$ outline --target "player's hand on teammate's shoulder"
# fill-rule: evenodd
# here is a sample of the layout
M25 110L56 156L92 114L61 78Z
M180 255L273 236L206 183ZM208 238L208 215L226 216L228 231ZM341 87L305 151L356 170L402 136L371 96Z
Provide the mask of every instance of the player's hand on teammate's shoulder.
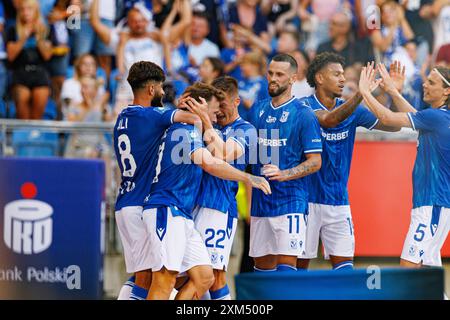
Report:
M261 190L267 195L272 193L271 190L271 188L269 182L263 177L256 176L249 174L250 181L252 185L253 188L256 188Z

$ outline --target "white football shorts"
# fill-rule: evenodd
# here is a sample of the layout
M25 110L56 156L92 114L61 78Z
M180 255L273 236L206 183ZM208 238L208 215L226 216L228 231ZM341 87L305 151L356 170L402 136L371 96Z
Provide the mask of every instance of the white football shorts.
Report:
M404 260L429 266L442 266L441 256L440 251L448 235L450 227L450 208L434 206L425 206L414 208L411 213L411 220L408 232L404 244L401 257Z
M302 213L292 213L279 216L269 217L251 217L250 232L250 248L249 253L250 257L260 257L268 255L276 255L299 256L304 255L305 247L307 216Z
M200 234L208 251L213 268L219 270L227 270L231 250L237 226L237 218L230 217L228 213L224 213L214 209L201 207L197 207L193 214L194 218L195 227Z
M164 267L169 270L182 273L196 266L203 265L207 265L211 266L209 254L199 233L194 226L194 221L181 216L173 216L171 207L162 207L143 210L143 220L150 238L153 263L152 271L159 271Z
M124 252L124 255L127 273L133 273L151 268L152 262L151 254L150 239L146 231L145 225L142 220L143 208L142 206L127 206L115 212L115 217Z
M306 233L306 254L298 258L312 259L317 257L319 245L319 237L324 247L324 255L325 259L329 259L329 255L341 257L354 257L355 242L354 231L351 213L350 206L346 205L333 206L313 203L309 203L308 222Z

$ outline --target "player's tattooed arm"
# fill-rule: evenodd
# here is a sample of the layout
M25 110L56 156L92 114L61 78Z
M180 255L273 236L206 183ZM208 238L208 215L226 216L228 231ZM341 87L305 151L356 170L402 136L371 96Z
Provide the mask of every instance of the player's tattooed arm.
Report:
M360 104L362 100L362 96L358 91L349 99L339 107L330 112L325 110L316 111L315 114L318 119L321 126L325 128L332 128L337 126L351 115L359 104Z
M272 164L268 164L263 167L263 174L270 180L274 180L282 182L285 181L293 180L304 177L318 171L321 167L322 162L320 153L311 153L306 155L306 160L297 166L289 169L284 170L280 170L277 166Z
M191 153L191 159L194 163L198 165L206 172L212 175L225 180L237 181L241 181L245 183L250 183L253 187L262 190L266 194L270 194L271 190L270 186L268 182L265 178L261 177L254 176L243 171L240 171L224 161L220 159L213 157L211 153L205 148L200 148Z

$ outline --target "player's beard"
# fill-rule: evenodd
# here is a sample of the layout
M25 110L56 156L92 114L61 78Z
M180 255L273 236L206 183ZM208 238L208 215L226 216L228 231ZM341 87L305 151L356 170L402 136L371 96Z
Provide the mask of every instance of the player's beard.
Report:
M288 85L284 86L279 86L277 89L273 90L270 89L270 83L268 88L269 94L272 98L279 96L285 92L288 88Z
M150 105L153 107L163 107L163 96L155 96L151 101Z

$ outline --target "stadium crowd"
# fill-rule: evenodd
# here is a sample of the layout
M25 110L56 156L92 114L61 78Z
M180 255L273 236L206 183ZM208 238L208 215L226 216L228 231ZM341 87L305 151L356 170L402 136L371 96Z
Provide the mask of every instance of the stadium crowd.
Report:
M356 90L361 67L367 62L374 60L388 65L394 60L401 60L406 67L406 80L403 93L409 102L417 109L421 108L423 79L430 65L450 65L450 0L405 0L399 1L359 0L130 0L6 0L0 4L0 118L47 119L77 121L112 121L124 106L131 102L132 92L126 80L128 70L135 61L148 60L162 66L168 77L166 102L174 102L187 86L199 80L208 83L222 74L231 75L239 81L239 93L242 101L239 110L244 119L254 101L267 97L267 84L265 73L267 61L277 53L288 53L294 56L299 66L297 83L292 87L295 97L305 97L314 91L306 82L306 71L308 64L318 53L329 51L342 55L346 60L344 98L350 97ZM380 95L378 99L384 102L385 97Z

